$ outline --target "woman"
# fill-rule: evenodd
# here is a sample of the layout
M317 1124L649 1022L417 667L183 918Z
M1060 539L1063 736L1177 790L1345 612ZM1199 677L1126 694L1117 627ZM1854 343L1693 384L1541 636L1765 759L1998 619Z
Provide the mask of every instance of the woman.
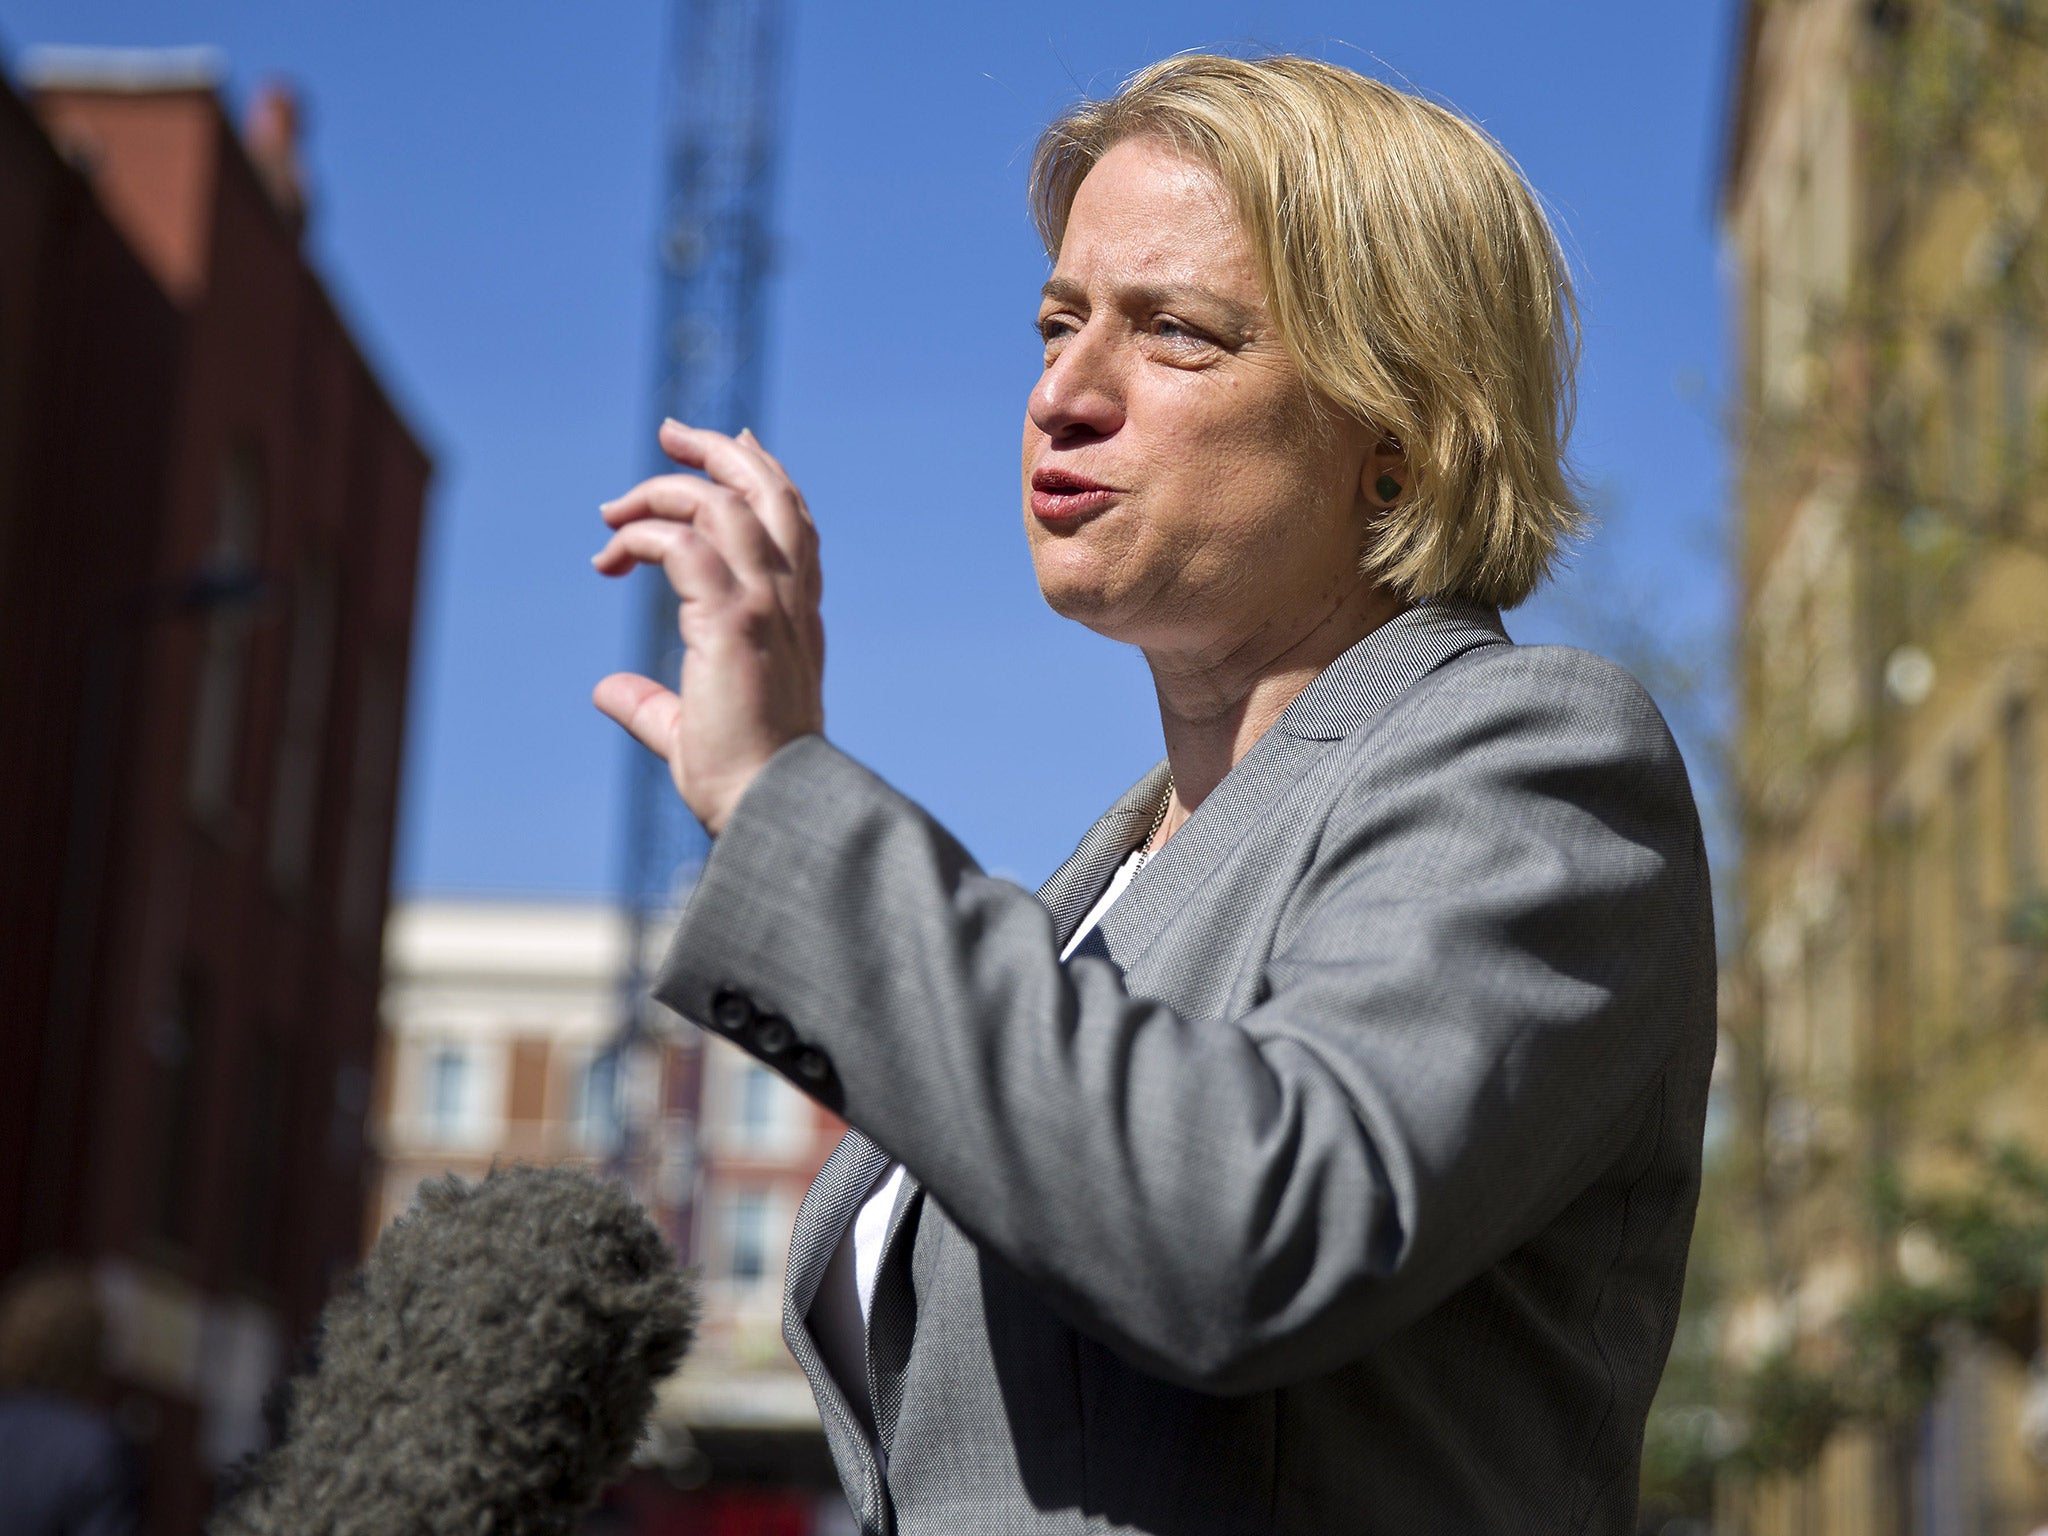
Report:
M663 448L707 477L660 476L607 506L606 574L658 561L681 596L681 693L624 673L598 684L596 703L671 765L679 792L716 839L655 988L659 998L781 1070L856 1126L812 1187L791 1246L785 1325L865 1531L1631 1531L1643 1419L1669 1343L1693 1215L1715 1012L1707 869L1684 769L1652 704L1624 673L1581 652L1509 644L1496 612L1527 596L1580 516L1562 465L1574 357L1570 293L1553 237L1511 164L1480 131L1438 107L1312 60L1177 57L1053 124L1038 149L1032 196L1053 268L1039 307L1046 366L1026 405L1025 524L1041 590L1056 611L1145 651L1168 755L1105 815L1037 897L985 875L942 827L823 739L817 538L800 494L758 442L665 424Z

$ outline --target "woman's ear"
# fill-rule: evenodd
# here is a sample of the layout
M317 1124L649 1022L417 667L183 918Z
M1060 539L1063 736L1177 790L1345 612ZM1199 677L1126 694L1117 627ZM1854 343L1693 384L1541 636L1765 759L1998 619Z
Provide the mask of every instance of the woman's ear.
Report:
M1394 506L1409 488L1410 474L1408 462L1399 440L1390 434L1383 434L1366 460L1362 475L1364 491L1369 502L1384 509Z

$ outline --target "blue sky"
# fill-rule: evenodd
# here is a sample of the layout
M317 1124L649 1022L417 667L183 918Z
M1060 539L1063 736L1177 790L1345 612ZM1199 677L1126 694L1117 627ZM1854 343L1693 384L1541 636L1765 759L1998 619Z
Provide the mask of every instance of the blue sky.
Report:
M1021 527L1015 469L1023 400L1036 372L1035 293L1046 269L1022 202L1029 146L1050 114L1162 54L1201 46L1306 51L1422 88L1483 122L1518 160L1557 218L1579 280L1586 341L1577 457L1606 521L1556 590L1507 618L1517 639L1579 642L1645 668L1699 773L1714 712L1667 679L1708 654L1724 608L1724 310L1712 213L1734 0L1537 7L1504 1L1103 4L1084 8L794 1L767 405L757 429L804 486L825 541L828 734L945 821L988 866L1034 884L1059 863L1099 811L1160 753L1158 720L1141 657L1052 616L1035 593ZM594 508L642 473L649 455L659 65L669 26L659 0L471 6L150 0L0 0L0 45L10 58L36 43L219 46L238 102L269 75L290 77L307 98L315 260L439 463L424 567L398 872L404 891L604 892L618 872L626 742L587 702L592 682L630 662L628 590L589 571L602 531Z

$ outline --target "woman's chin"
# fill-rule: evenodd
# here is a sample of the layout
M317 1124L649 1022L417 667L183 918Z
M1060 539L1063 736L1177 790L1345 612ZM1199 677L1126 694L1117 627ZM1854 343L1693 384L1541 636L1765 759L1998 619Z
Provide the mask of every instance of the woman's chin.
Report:
M1038 571L1039 589L1047 605L1060 616L1099 631L1112 618L1116 605L1102 583L1088 580L1067 572L1050 572L1041 566Z

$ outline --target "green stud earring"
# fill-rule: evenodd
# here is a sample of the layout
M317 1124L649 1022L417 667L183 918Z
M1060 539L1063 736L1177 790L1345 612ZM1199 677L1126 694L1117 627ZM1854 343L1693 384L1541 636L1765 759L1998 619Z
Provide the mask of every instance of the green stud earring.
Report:
M1391 474L1382 474L1375 483L1375 490L1382 499L1390 504L1399 498L1403 487Z

